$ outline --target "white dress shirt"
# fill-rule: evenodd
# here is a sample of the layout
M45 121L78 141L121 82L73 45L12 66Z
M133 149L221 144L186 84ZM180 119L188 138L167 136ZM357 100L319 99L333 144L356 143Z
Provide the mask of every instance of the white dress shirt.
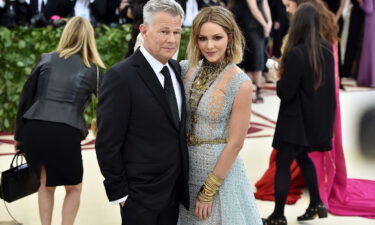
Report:
M177 102L179 114L179 118L181 119L181 109L182 101L181 92L181 88L178 82L175 74L174 71L171 66L167 63L168 64L163 64L155 58L145 49L143 45L141 45L140 50L148 62L151 66L162 86L163 88L164 86L164 76L161 72L164 66L168 67L170 73Z
M179 114L179 118L181 119L181 111L182 101L181 92L181 88L177 80L176 75L174 71L171 66L167 63L168 64L163 64L155 58L145 49L143 45L140 45L140 50L143 55L151 66L157 77L162 87L164 87L164 76L161 72L162 68L165 66L169 67L168 68L170 73L177 102ZM127 200L128 196L128 195L120 199L113 201L109 202L112 204L118 204Z

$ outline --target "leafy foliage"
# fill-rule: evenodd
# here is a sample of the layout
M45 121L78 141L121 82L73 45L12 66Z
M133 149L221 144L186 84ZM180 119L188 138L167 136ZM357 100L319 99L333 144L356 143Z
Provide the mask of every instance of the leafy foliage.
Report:
M62 32L61 28L55 29L51 27L41 28L18 27L11 30L4 27L0 27L0 64L2 67L0 73L0 131L13 131L15 126L15 119L21 91L26 80L33 68L38 62L42 53L50 52L56 49ZM131 33L130 26L126 25L115 28L111 28L104 26L95 29L97 46L102 59L108 68L117 62L123 59L127 51L128 43L131 38ZM183 29L181 44L179 55L180 60L185 58L185 54L189 33L189 29ZM86 121L89 123L93 115L93 107L88 107L85 116ZM92 100L96 103L96 98Z

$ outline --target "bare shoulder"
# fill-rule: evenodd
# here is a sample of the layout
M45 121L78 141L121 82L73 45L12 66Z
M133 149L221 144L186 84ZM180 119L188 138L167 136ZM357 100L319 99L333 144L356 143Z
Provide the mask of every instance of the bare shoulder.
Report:
M228 70L228 75L233 76L240 74L242 74L247 75L243 72L244 71L240 69L237 65L235 65L231 66Z
M240 93L252 93L253 88L252 81L250 80L245 80L247 81L243 81L240 87L239 92Z

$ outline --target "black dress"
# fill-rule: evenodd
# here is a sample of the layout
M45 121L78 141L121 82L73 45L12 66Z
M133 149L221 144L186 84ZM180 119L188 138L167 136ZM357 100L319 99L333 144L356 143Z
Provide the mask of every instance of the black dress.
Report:
M82 182L83 172L83 166L80 143L81 141L81 131L78 129L62 123L38 120L28 120L23 130L23 141L24 149L28 162L36 171L39 175L42 166L45 168L47 180L46 181L46 186L72 185L76 185Z
M265 57L264 57L266 49L265 46L265 39L262 25L257 21L251 13L250 9L246 1L242 0L236 0L232 11L236 18L236 20L242 31L244 35L246 42L243 61L240 65L246 72L251 71L263 71L265 64ZM263 0L257 0L257 5L264 18L266 19L263 7Z

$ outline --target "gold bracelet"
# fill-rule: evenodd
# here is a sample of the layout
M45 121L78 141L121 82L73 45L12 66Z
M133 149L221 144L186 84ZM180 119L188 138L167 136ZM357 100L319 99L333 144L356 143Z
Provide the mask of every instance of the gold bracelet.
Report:
M213 201L216 194L224 180L223 179L218 177L212 173L210 173L201 188L199 193L197 197L199 201L204 202L211 202Z

